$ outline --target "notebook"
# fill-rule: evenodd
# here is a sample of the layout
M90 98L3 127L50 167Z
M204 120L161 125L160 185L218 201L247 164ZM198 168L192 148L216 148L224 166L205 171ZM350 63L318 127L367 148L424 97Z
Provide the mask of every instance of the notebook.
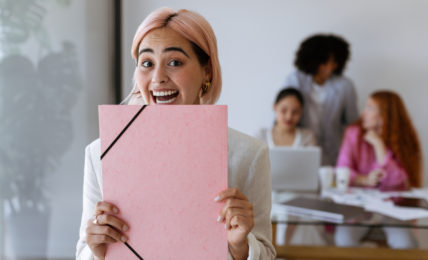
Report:
M339 204L329 201L320 199L300 197L296 198L281 204L280 205L281 208L287 211L288 214L305 217L307 217L318 220L323 221L334 223L343 223L348 222L360 216L366 211L361 207L352 206Z

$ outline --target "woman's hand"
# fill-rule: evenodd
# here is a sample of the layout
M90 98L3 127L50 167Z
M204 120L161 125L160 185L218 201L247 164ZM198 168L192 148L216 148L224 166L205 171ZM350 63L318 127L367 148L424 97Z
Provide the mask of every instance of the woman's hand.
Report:
M376 146L380 144L378 143L383 143L383 142L380 136L373 130L368 130L364 136L364 139L370 144L375 147Z
M220 213L217 221L225 223L225 227L228 231L228 243L230 252L235 260L242 259L246 259L248 256L249 249L247 237L254 225L254 220L253 205L249 202L247 197L236 188L230 188L223 191L216 197L215 201L220 202L226 202Z
M376 187L380 182L380 181L384 175L384 172L382 170L376 169L377 170L372 170L367 177L367 186Z
M87 223L86 234L86 241L88 245L93 253L95 260L104 259L106 254L107 244L112 243L118 241L127 242L127 237L123 233L130 229L127 224L116 216L119 212L119 209L110 203L102 201L97 203L94 214L94 218L90 219Z
M380 181L384 175L384 172L381 170L377 169L372 171L366 176L361 176L361 175L356 177L356 183L362 186L372 187L376 187L380 182Z
M386 156L386 147L384 142L379 134L373 130L368 130L364 137L364 138L368 143L372 145L375 151L376 159L378 163L379 164L383 164L384 161Z

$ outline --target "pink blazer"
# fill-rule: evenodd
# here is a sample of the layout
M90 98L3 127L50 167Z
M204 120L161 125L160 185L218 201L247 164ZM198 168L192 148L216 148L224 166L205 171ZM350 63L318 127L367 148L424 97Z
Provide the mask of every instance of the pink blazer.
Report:
M393 153L389 148L386 157L382 164L378 164L375 154L374 148L368 143L364 139L359 142L358 137L361 130L358 126L349 126L346 131L342 143L337 163L338 167L342 166L350 168L351 172L351 179L350 186L356 186L354 181L356 176L361 175L368 175L373 170L378 169L382 170L385 174L377 188L384 191L391 190L402 190L406 189L406 184L408 177L407 173Z

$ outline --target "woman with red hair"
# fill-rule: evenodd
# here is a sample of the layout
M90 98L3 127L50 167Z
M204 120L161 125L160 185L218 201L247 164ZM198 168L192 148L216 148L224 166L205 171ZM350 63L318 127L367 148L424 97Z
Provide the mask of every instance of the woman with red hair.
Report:
M421 176L422 168L422 153L417 134L402 100L399 95L391 91L379 91L372 94L368 100L361 118L346 130L342 144L337 164L338 167L348 167L351 172L350 185L371 188L377 188L383 191L399 191L406 190L412 187L420 187L422 182ZM411 248L417 246L410 230L397 228L384 228L389 246L395 248ZM367 228L361 227L356 228L348 227L338 227L335 236L336 244L340 246L353 246L357 244L363 235L367 232Z

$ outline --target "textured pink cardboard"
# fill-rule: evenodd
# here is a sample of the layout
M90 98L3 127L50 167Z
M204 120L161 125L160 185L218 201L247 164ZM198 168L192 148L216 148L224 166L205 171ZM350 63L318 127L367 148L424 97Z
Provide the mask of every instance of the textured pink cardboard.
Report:
M119 217L129 223L130 229L127 233L129 239L128 243L146 260L189 259L214 260L227 259L227 234L223 224L216 221L222 204L214 202L215 195L227 188L228 172L227 106L197 105L163 106L159 105L146 107L102 159L103 183L103 199L118 206L120 210ZM124 105L101 105L99 109L101 148L102 154L142 106ZM138 259L124 244L119 242L108 246L106 260Z

